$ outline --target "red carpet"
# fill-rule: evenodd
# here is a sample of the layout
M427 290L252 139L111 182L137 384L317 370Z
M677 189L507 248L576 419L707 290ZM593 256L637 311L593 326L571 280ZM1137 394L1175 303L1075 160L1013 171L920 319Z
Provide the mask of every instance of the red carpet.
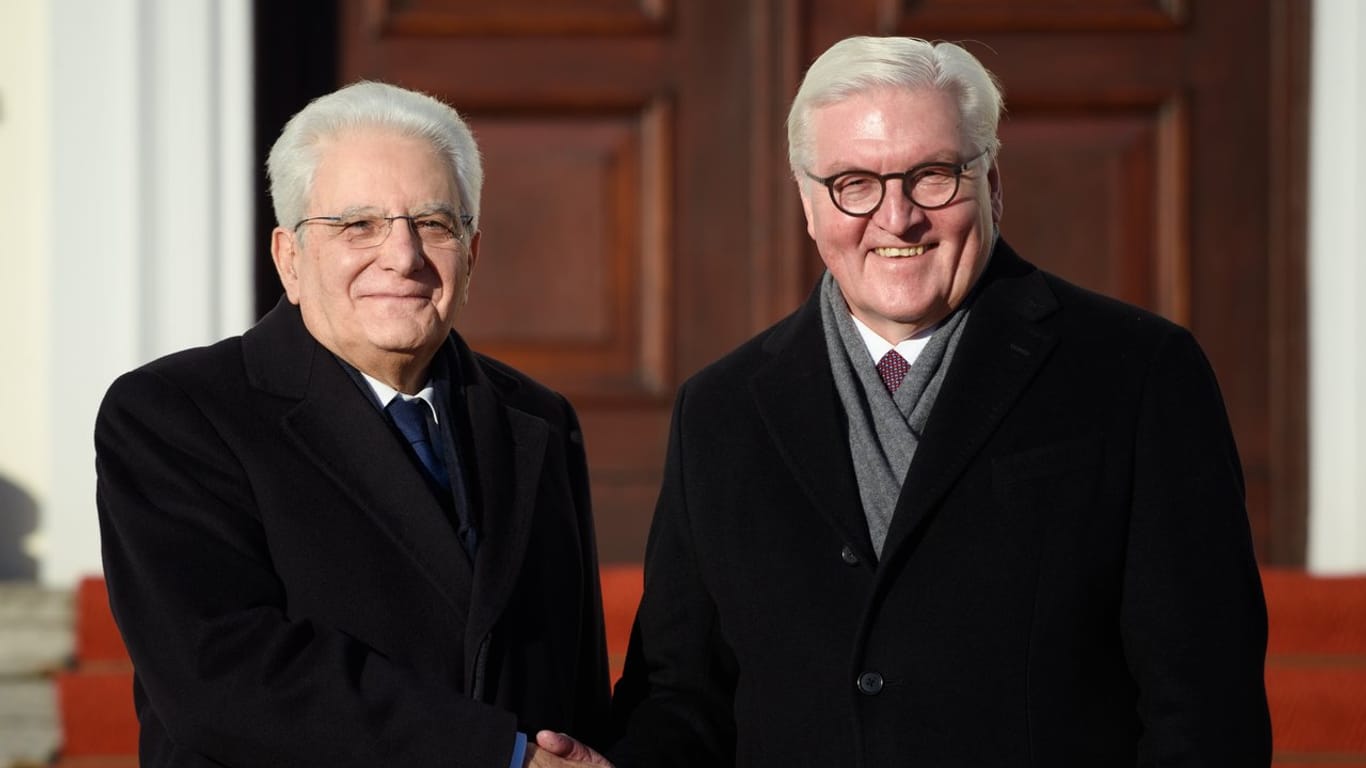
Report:
M1337 768L1366 768L1366 577L1341 578L1311 577L1299 571L1268 569L1262 573L1270 620L1266 677L1272 716L1276 768L1304 768L1330 766Z

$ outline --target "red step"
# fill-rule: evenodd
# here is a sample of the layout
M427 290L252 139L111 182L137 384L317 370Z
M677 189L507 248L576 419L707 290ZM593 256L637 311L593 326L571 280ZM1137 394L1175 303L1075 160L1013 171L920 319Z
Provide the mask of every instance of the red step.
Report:
M1272 718L1276 768L1303 768L1331 765L1335 768L1366 768L1366 577L1317 577L1298 570L1264 569L1262 575L1268 604L1269 630L1266 681Z
M63 757L98 757L135 755L137 751L138 722L133 708L131 668L80 666L73 670L57 674L56 680L58 704L62 724L63 740L61 752Z
M1273 663L1267 664L1266 677L1270 707L1273 714L1273 742L1277 753L1329 752L1356 754L1366 763L1366 667L1320 666L1304 666Z
M611 679L614 683L620 676L628 644L630 632L643 589L643 569L639 563L625 564L608 564L601 566L600 575L603 597L604 617Z
M1366 659L1366 577L1320 577L1308 575L1304 571L1267 568L1263 570L1262 577L1270 618L1268 651L1269 655L1286 654L1300 655L1309 654L1343 655Z
M79 583L76 596L75 629L75 655L78 663L99 662L128 662L128 656L110 610L107 591L104 579L97 577L87 577Z

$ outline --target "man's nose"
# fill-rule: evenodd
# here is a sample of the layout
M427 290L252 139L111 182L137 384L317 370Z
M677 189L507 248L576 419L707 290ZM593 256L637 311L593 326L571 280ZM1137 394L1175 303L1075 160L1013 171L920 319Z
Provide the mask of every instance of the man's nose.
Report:
M886 231L898 234L904 232L924 218L926 212L913 202L909 196L905 181L901 179L891 179L886 182L883 200L873 217L876 224Z
M379 258L385 267L406 273L419 271L425 263L425 255L422 242L416 231L414 223L408 217L399 217L392 220L389 234L379 247L381 251Z

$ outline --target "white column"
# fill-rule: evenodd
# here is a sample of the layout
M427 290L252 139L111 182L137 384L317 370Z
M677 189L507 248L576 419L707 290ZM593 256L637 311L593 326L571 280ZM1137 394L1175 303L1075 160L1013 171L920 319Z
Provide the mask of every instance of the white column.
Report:
M0 232L5 233L0 243L0 363L5 371L0 376L0 578L30 578L34 572L33 558L24 548L32 543L37 511L49 494L50 444L47 430L48 396L45 373L48 369L50 344L45 317L50 275L47 159L49 155L49 84L48 18L44 0L9 0L0 19Z
M1366 572L1366 138L1366 12L1358 0L1316 0L1313 11L1309 227L1309 317L1310 505L1308 566L1318 573Z
M42 581L59 586L100 570L92 431L97 406L108 384L120 373L163 354L241 332L251 320L251 213L250 6L248 0L50 0L52 68L51 243L49 307L51 362L47 377L52 476L41 523Z

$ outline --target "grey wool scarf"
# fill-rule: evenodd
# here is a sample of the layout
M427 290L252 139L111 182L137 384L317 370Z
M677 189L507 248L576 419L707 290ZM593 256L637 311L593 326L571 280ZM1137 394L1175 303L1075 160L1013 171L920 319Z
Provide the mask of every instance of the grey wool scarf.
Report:
M905 478L964 327L968 311L966 302L941 323L915 360L894 396L885 388L833 275L827 271L822 280L822 321L835 384L847 416L851 456L873 547L879 558Z

